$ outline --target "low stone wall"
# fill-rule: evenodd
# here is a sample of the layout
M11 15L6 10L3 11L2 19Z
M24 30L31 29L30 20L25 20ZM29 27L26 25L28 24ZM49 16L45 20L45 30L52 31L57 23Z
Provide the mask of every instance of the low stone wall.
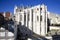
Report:
M14 34L10 32L9 31L4 29L5 28L0 28L0 40L14 40Z

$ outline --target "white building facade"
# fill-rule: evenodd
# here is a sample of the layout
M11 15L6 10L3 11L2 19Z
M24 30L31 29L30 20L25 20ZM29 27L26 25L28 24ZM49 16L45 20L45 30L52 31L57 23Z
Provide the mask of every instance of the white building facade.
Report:
M32 6L34 7L30 7L24 8L26 7L20 7L20 8L16 6L15 6L14 10L15 20L17 23L21 22L21 24L26 26L28 28L35 33L39 35L45 36L47 33L47 5L46 7L43 3L42 5Z

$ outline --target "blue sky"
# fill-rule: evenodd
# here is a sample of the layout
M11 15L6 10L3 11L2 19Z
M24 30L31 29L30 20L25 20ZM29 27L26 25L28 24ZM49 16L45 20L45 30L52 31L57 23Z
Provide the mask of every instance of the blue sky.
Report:
M20 6L22 4L26 6L26 5L30 5L35 6L33 5L43 4L47 5L48 9L48 11L60 14L60 0L0 0L0 12L3 12L8 11L13 13L14 11L14 7L15 5Z

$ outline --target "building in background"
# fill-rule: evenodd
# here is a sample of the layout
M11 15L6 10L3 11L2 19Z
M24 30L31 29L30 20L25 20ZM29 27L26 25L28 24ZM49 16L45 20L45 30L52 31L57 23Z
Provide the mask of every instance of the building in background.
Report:
M0 12L0 14L1 14L5 17L10 17L11 13L9 12Z
M60 14L49 12L48 11L48 15L50 22L51 25L59 25L60 23Z
M49 24L50 22L49 28L50 32L49 30L48 34L55 35L60 35L60 14L54 13L52 12L48 12ZM54 33L53 34L53 32L54 32Z
M0 14L2 14L6 20L11 19L11 15L12 16L10 12L0 12Z

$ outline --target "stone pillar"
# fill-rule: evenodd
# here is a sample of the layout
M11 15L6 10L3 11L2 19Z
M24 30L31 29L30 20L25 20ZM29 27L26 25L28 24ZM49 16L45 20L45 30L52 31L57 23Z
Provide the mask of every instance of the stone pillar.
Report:
M24 24L24 12L23 12L21 13L20 14L20 18L18 19L22 19L20 21L23 26Z
M4 40L8 40L8 30L5 30L5 37L6 39Z
M32 14L30 9L29 12L30 10L29 17L29 29L32 30Z

